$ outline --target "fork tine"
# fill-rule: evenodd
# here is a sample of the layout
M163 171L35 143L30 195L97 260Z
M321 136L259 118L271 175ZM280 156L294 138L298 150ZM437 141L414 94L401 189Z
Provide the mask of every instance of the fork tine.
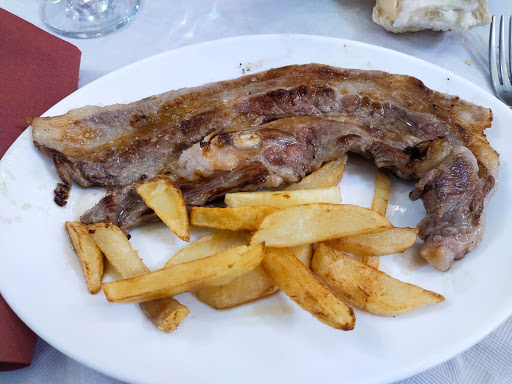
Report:
M496 17L492 15L491 23L489 39L489 71L490 69L492 83L495 93L497 93L497 87L500 85L495 83L498 81L501 83L501 75L497 69L498 67L496 57Z
M507 37L505 34L505 19L503 15L500 18L499 28L496 17L492 15L489 39L489 70L491 77L491 83L495 94L499 99L512 108L512 15L510 18L508 32L508 42L506 41ZM497 32L500 35L497 37Z
M509 74L509 67L505 48L506 44L504 40L505 38L505 23L504 16L501 16L500 21L499 44L499 59L500 63L499 63L501 71L501 83L506 86L512 85Z
M508 42L509 56L508 65L509 71L512 75L512 15L509 20L509 31Z

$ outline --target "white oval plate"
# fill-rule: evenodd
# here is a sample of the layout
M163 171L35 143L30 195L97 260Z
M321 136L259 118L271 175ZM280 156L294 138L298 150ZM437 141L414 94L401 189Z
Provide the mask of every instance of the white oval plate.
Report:
M384 70L418 77L430 87L493 109L494 125L486 132L493 147L501 154L500 187L487 208L488 223L484 239L480 246L445 274L436 270L418 258L416 246L405 254L381 258L383 270L399 278L446 295L445 302L391 318L373 316L357 311L356 329L348 333L335 330L317 321L281 293L260 301L230 310L216 311L199 302L189 293L178 297L192 312L172 334L165 334L156 330L135 304L113 304L106 301L103 294L89 295L78 263L62 225L67 220L75 220L104 194L102 190L73 188L68 206L59 209L53 202L53 189L58 181L53 164L33 148L30 131L23 133L2 159L0 166L0 286L2 294L22 320L40 336L65 354L103 373L128 382L151 383L283 383L341 382L362 383L388 382L412 375L442 362L470 347L494 329L512 313L512 290L510 246L511 188L510 153L512 112L493 96L458 76L420 60L381 48L355 42L321 37L294 35L259 35L215 41L163 53L114 72L82 88L49 110L45 115L57 115L76 107L128 102L176 88L192 86L285 65L315 62L344 67ZM178 240L160 223L133 230L131 241L149 267L158 268L184 243ZM344 202L370 206L376 169L365 161L352 157L341 184ZM410 202L407 194L413 187L394 178L388 217L396 225L415 226L424 214L421 202Z

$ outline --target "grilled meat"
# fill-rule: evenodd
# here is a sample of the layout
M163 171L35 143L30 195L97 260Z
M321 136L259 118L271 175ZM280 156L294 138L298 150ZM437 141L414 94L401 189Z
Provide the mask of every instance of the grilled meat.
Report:
M455 259L460 259L480 242L483 232L485 204L497 186L498 156L488 143L482 131L491 125L492 115L490 110L429 89L417 78L378 71L343 69L315 64L279 68L236 79L171 92L126 105L116 105L104 108L86 107L58 117L33 119L33 137L37 147L53 156L59 175L67 186L74 180L82 186L102 186L111 189L106 197L82 216L82 222L111 221L128 230L155 217L133 191L132 182L161 173L171 175L181 187L188 204L201 205L230 191L251 190L296 182L326 162L349 152L355 152L372 159L379 168L386 169L404 179L418 181L409 197L423 200L427 215L419 224L420 236L424 241L420 254L439 270L447 270Z

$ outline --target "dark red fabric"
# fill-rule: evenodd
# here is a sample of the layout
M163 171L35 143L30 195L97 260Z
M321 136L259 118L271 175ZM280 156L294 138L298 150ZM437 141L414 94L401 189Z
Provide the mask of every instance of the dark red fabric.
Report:
M15 140L28 126L26 118L39 116L59 101L73 92L78 88L78 78L81 53L78 48L63 40L42 30L20 18L0 8L0 159ZM37 337L16 315L0 295L0 370L10 370L25 367L31 363Z
M25 367L31 364L33 353L37 339L37 335L28 328L16 315L0 295L0 370L4 371L9 370L13 370Z

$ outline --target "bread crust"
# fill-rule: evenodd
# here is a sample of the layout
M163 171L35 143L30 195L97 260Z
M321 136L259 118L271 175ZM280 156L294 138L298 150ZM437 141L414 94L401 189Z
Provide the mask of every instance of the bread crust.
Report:
M372 17L374 22L380 25L387 30L394 33L413 32L423 30L448 31L453 30L464 30L489 24L491 20L486 0L377 0Z

